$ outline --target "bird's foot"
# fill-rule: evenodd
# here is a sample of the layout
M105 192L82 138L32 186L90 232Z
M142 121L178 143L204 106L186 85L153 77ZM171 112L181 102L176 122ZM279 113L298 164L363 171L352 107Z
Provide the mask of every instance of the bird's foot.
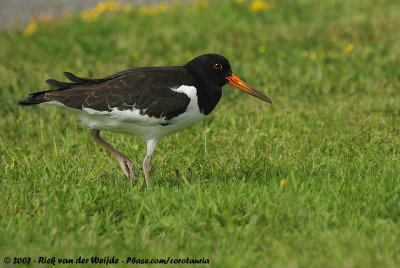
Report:
M118 161L122 168L124 173L127 177L132 179L133 184L136 184L137 182L136 178L135 169L133 164L131 160L126 156L122 154L119 156L118 157Z

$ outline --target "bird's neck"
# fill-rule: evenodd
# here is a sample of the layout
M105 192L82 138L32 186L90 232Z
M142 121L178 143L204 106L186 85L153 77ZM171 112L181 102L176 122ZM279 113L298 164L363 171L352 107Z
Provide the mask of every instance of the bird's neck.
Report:
M198 99L198 103L200 110L204 115L208 115L216 106L221 98L222 94L222 89L213 85L199 85L199 87L197 91Z
M190 67L186 65L185 67L194 77L196 81L197 87L196 85L197 91L198 103L200 111L205 115L208 115L215 108L222 96L222 91L221 87L216 86L209 81L206 76L202 73L192 71Z

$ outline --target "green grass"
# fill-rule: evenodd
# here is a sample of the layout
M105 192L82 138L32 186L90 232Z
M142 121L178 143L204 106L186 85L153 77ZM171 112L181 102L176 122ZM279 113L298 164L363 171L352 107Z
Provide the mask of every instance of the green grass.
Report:
M329 1L303 0L299 1L276 1L274 8L267 12L249 13L249 3L213 2L205 8L190 4L146 17L136 9L129 13L107 13L94 22L86 22L76 17L49 25L40 25L32 36L25 36L19 29L0 32L0 267L4 257L45 256L67 257L114 256L121 258L206 257L216 267L400 267L400 37L400 3L394 0L374 1ZM44 82L46 78L64 79L61 72L68 71L91 77L100 77L128 68L157 65L181 65L193 57L208 52L224 54L230 61L234 72L274 100L270 106L229 86L224 87L224 96L214 112L196 126L165 138L160 142L153 160L153 189L146 189L141 165L145 150L144 143L135 137L104 132L103 137L131 158L135 165L140 183L135 187L124 176L117 161L91 140L87 129L63 109L49 106L19 107L16 102L31 92L48 89ZM354 51L346 52L348 44L354 44ZM287 180L284 189L279 186L282 179Z

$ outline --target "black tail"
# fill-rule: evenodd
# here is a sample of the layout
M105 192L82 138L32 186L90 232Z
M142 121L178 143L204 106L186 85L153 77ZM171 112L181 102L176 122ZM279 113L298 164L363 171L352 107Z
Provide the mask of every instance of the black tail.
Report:
M17 103L19 103L19 105L26 106L34 105L46 102L48 102L48 100L46 100L44 96L47 91L41 91L43 92L38 92L30 94L25 100L21 100Z
M92 79L75 76L74 74L68 72L64 72L64 75L74 83L61 82L53 79L46 80L46 83L57 88L51 90L38 92L30 94L25 100L19 101L19 105L26 106L34 105L50 101L44 97L47 92L57 91L61 91L65 90L70 89L76 86L83 85L94 84L109 80L109 79L113 79L123 74L118 73L114 75L105 78L99 79Z
M76 83L70 83L62 82L52 79L50 79L46 80L46 83L57 88L52 90L38 92L30 94L25 100L20 100L18 103L23 106L29 106L38 104L50 101L46 99L45 98L45 93L53 91L59 91L68 89L74 86L82 83L93 82L98 82L96 81L100 79L91 79L83 78L76 76L71 73L67 72L64 72L64 75L70 80Z

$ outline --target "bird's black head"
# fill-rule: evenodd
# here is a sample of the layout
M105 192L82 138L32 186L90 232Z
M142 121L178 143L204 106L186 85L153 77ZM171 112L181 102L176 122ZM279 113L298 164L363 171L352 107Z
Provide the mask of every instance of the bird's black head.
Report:
M220 55L216 54L206 54L197 57L187 63L184 67L191 71L195 76L205 80L215 86L221 87L229 82L226 78L232 74L231 67L228 60L224 57Z
M241 90L262 100L267 102L271 102L271 100L261 92L253 88L248 85L235 75L232 72L231 67L228 60L224 57L220 55L216 54L206 54L197 57L187 63L184 67L190 71L197 79L199 81L205 84L220 88L226 84L230 83L229 84Z

